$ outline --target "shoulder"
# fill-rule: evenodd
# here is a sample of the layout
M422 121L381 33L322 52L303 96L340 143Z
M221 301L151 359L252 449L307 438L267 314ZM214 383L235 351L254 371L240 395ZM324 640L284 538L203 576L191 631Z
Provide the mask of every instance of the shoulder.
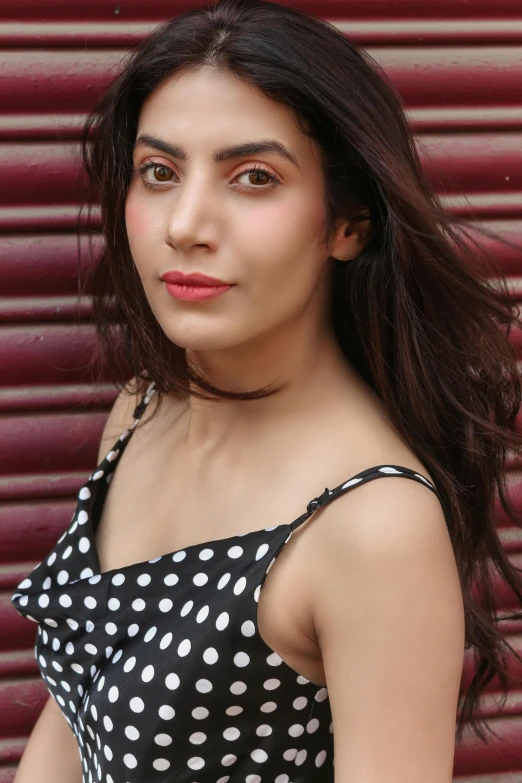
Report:
M464 651L464 613L458 573L444 514L436 494L419 482L397 477L385 477L359 486L324 507L321 520L316 519L312 545L314 557L309 598L335 721L343 736L351 736L350 747L339 748L339 768L348 780L352 773L369 765L384 778L408 780L413 768L424 773L414 779L439 780L434 770L450 765L457 699ZM387 735L387 743L376 743L371 737ZM417 747L418 758L412 763L412 746ZM393 771L386 767L391 757L395 758Z
M112 407L105 423L101 438L98 456L98 461L101 461L116 439L132 424L134 410L141 400L144 392L143 383L137 378L133 378L125 384L125 385L119 393ZM153 398L147 410L147 416L154 411L155 399Z

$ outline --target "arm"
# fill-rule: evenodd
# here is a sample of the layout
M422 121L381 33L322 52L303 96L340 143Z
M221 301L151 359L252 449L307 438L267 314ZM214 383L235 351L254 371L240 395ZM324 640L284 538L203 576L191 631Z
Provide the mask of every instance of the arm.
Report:
M322 520L320 553L313 571L313 613L324 664L334 726L335 783L450 783L452 779L457 704L464 654L464 615L461 591L452 547L440 503L434 493L411 481L389 478L360 487L349 496L332 504L331 513Z
M34 727L15 776L14 783L82 783L82 773L81 762L76 738L54 699L50 696Z
M40 715L31 734L15 777L14 783L82 783L82 773L81 762L76 738L55 700L50 697ZM115 440L132 422L132 414L139 401L138 395L121 392L114 404L105 425L101 440L98 457L98 463L103 458ZM126 388L133 388L132 381Z

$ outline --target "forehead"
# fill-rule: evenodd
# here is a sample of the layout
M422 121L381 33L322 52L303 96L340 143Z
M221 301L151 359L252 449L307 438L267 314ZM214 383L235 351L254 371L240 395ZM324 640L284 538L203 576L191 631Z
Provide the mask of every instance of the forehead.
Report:
M185 70L166 79L144 102L138 121L138 134L150 134L183 146L188 150L212 150L216 148L261 138L275 138L291 148L301 162L319 160L318 152L312 140L300 131L296 117L290 108L266 96L260 91L229 72L206 66Z

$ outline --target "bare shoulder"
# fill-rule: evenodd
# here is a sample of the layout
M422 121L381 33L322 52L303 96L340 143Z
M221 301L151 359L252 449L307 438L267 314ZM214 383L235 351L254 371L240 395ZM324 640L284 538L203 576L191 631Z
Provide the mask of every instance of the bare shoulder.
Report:
M101 461L114 442L133 422L133 414L136 407L139 403L142 395L139 392L138 380L134 377L123 387L115 401L107 419L102 433L97 461ZM147 411L147 416L152 415L154 411L155 403L155 399L153 398Z
M314 567L310 569L312 612L329 691L336 737L344 737L336 749L336 769L341 779L382 780L405 783L421 780L427 783L451 780L456 712L464 650L464 616L459 577L443 510L435 493L420 482L388 476L357 487L316 513L323 515L313 523Z

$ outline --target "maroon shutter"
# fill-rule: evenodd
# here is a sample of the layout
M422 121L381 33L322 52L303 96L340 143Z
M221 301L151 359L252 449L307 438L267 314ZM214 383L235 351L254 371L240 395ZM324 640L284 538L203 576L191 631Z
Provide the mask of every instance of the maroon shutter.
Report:
M26 739L48 694L39 678L33 656L34 624L19 617L10 606L10 596L19 580L49 550L70 519L78 486L94 467L97 445L106 413L115 395L110 384L93 386L84 368L94 342L87 304L77 302L77 243L75 228L84 182L76 155L80 121L108 80L110 71L132 42L139 40L153 25L178 9L205 4L167 0L125 0L119 3L106 0L0 0L0 591L0 783L11 781ZM429 170L451 207L466 211L463 193L484 222L522 242L522 7L519 0L438 0L434 4L413 0L303 0L294 4L331 20L366 47L380 61L403 96L411 121L431 156ZM511 692L502 715L491 722L499 737L486 747L470 740L456 752L456 778L477 783L522 781L522 686ZM522 258L501 246L499 252L515 298L522 301ZM509 526L499 510L498 525L514 563L522 567L522 532ZM522 515L522 465L510 464L509 478ZM499 584L498 603L500 612L516 606L513 596ZM504 626L522 652L522 626ZM484 703L485 713L494 714L494 682ZM522 360L522 337L514 336ZM82 241L82 258L87 263L87 244Z

